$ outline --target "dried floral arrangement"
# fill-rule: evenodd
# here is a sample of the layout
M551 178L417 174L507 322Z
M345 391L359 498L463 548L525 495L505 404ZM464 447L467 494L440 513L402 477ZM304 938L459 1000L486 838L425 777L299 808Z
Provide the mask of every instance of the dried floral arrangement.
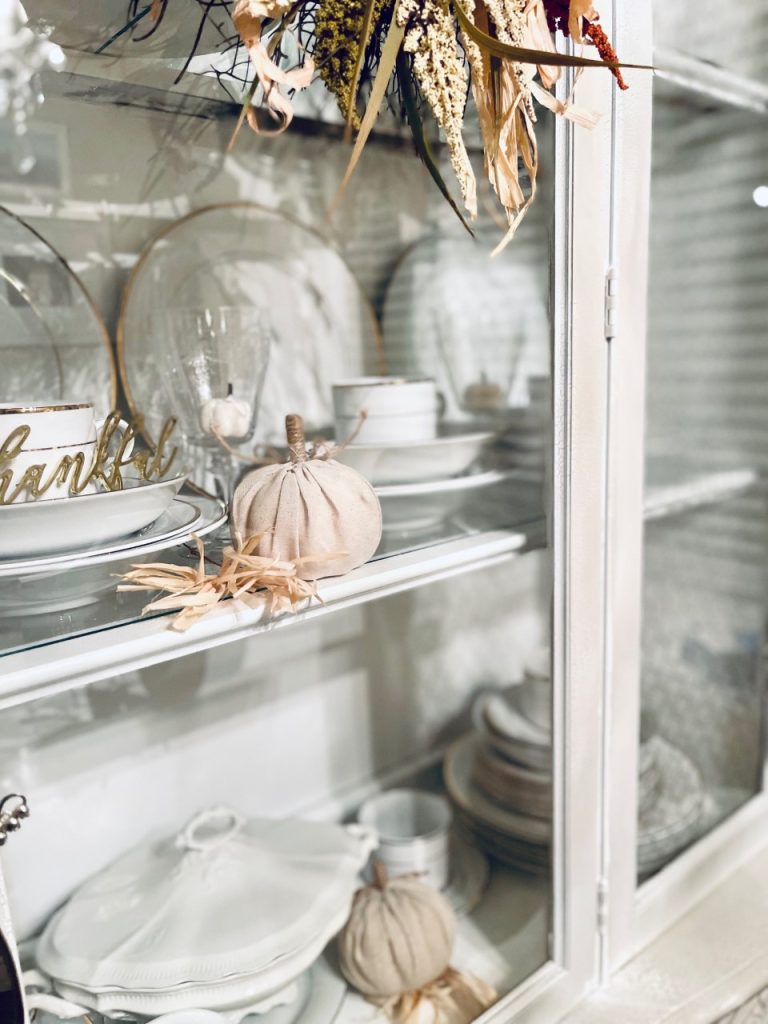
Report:
M306 88L316 71L336 98L349 132L358 134L340 194L349 179L386 97L410 128L417 151L438 186L466 226L477 214L477 183L464 138L465 112L470 95L477 110L484 155L484 170L503 209L508 227L498 249L508 243L535 196L538 163L535 102L588 128L597 122L598 115L552 93L563 66L609 68L621 89L627 88L617 57L590 0L237 0L232 11L233 23L256 71L242 114L254 130L261 131L255 108L258 99L273 115L277 132L286 128L291 118L290 98L280 90ZM428 143L425 118L430 112L447 143L464 211L453 198ZM553 36L558 31L578 45L592 46L597 56L567 55L557 52ZM293 50L302 54L302 63L285 70L286 40L290 35L294 41Z
M477 213L477 181L465 143L465 123L468 100L476 107L484 158L484 169L502 208L508 229L496 250L507 244L535 196L538 164L535 103L589 128L600 116L575 104L572 95L560 100L552 91L564 67L601 67L609 69L622 89L627 87L620 68L646 65L620 64L591 0L197 0L201 15L194 45L178 77L188 69L209 21L222 39L220 53L228 56L230 71L216 76L240 82L246 93L233 141L244 122L259 134L284 132L293 118L292 96L319 76L337 101L347 127L347 137L358 134L335 207L355 167L385 100L410 130L417 152L439 189L467 228ZM156 31L174 0L154 0L143 7L131 0L129 22L122 31L133 30L144 16L152 25L133 36L138 42ZM429 120L435 120L447 144L462 200L455 202L429 142ZM557 53L554 38L558 32L583 49L573 54ZM221 25L231 17L231 36Z

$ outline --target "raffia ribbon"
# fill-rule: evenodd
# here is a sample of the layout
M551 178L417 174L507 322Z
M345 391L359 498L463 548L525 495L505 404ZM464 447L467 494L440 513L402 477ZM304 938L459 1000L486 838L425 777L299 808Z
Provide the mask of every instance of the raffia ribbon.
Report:
M265 605L270 613L282 611L296 611L300 605L314 598L320 600L314 582L300 579L298 569L307 561L316 562L342 557L343 551L287 561L255 555L263 535L257 534L225 548L221 565L215 574L206 574L204 541L195 536L198 553L198 564L193 567L164 563L151 563L133 566L129 572L119 576L124 582L117 587L118 592L165 591L167 595L151 602L142 609L142 614L158 611L176 610L180 613L171 620L171 628L182 633L224 600L232 599L250 607Z
M265 19L277 18L287 13L291 5L290 0L237 0L232 15L233 24L247 50L264 94L264 102L276 121L276 127L270 131L261 128L258 122L256 110L252 104L248 104L245 116L251 129L258 134L279 134L287 129L294 116L292 103L280 90L281 85L291 89L300 90L308 87L314 73L314 62L308 57L302 65L287 71L282 69L272 60L268 48L262 41L262 26Z
M489 985L480 979L448 967L440 977L424 988L385 999L369 999L379 1007L393 1024L469 1024L497 1000L499 994Z

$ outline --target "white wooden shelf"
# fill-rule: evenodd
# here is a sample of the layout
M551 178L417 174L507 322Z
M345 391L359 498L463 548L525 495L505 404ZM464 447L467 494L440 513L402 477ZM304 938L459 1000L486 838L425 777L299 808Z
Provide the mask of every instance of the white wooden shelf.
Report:
M170 628L169 616L160 616L91 631L83 635L39 645L0 657L0 710L106 678L215 647L354 604L366 602L502 562L531 546L528 534L499 529L376 560L345 576L323 581L318 588L321 599L298 613L269 617L262 608L247 608L227 601L183 634Z
M656 76L677 86L684 90L716 101L725 105L755 112L764 115L768 114L768 86L762 82L756 81L737 72L666 47L654 47L654 64Z
M659 486L652 486L647 489L644 505L644 517L646 521L662 519L677 514L730 500L751 489L758 483L758 475L755 470L745 468L713 473L702 473L685 477L678 482Z

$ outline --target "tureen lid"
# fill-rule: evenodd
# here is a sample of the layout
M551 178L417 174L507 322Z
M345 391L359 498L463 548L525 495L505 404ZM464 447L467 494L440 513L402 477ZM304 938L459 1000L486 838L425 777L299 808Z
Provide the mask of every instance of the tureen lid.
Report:
M88 989L118 987L147 989L215 981L231 976L255 974L312 941L357 889L359 873L377 842L369 828L292 820L246 819L227 807L216 807L199 813L177 836L140 845L85 883L47 925L38 948L38 965L51 976Z

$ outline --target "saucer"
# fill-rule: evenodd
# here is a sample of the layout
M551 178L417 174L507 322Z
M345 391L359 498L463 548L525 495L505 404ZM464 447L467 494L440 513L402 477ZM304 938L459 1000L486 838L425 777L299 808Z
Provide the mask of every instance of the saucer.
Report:
M141 484L120 490L31 502L0 505L0 559L15 563L22 559L57 556L66 552L84 553L137 533L151 524L168 508L185 481L184 475L150 484ZM8 563L0 561L0 572L5 572Z
M349 466L368 479L374 486L418 483L455 476L466 472L478 457L482 449L495 435L489 431L462 433L452 432L450 427L446 427L443 435L430 440L387 444L351 444L339 452L336 460Z
M436 480L414 483L376 486L375 490L382 506L383 531L419 532L433 529L458 511L474 492L505 482L513 477L511 473L500 469Z

